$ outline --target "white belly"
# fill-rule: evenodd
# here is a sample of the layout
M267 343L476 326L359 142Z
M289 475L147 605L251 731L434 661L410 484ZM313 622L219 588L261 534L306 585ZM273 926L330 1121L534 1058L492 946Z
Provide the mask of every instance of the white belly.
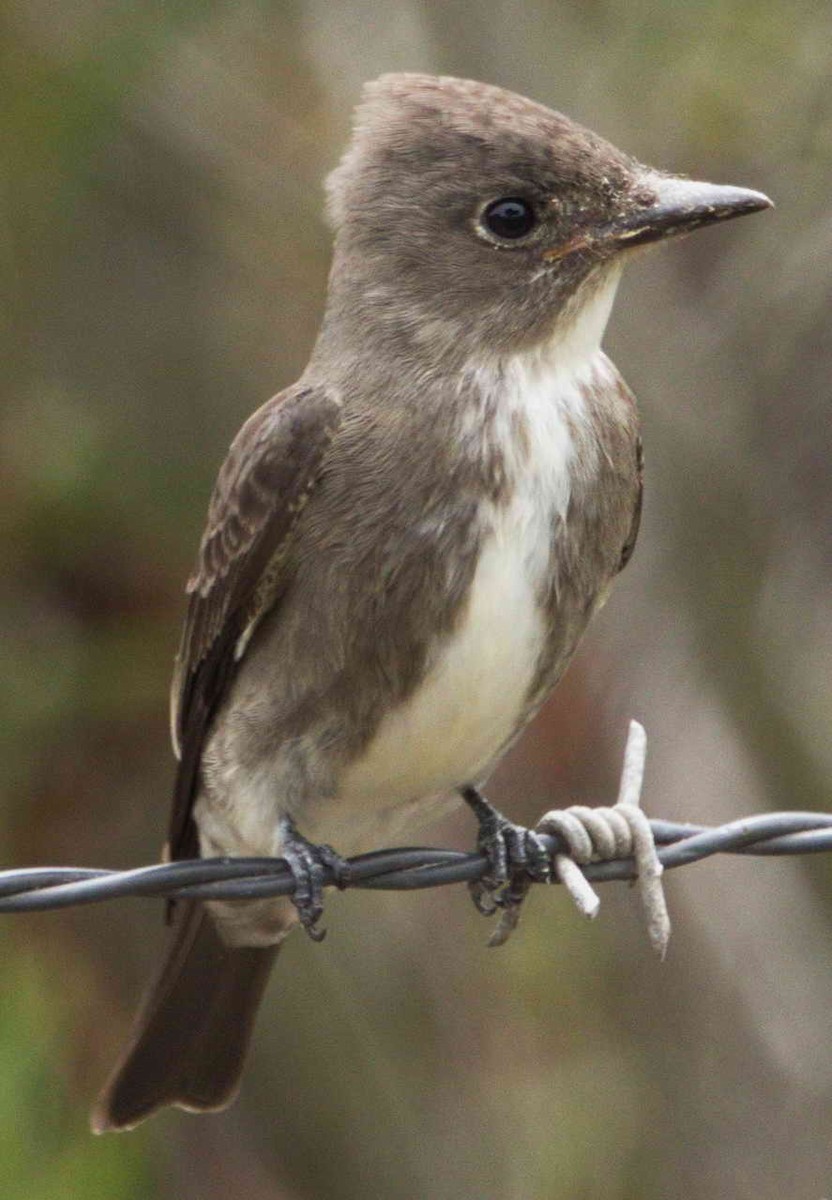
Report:
M504 371L492 386L501 388L496 418L487 428L487 436L499 437L512 490L510 502L500 508L483 501L481 552L465 610L453 635L440 647L430 671L409 700L387 715L361 758L348 767L339 785L337 804L345 820L348 812L385 808L482 781L524 717L546 632L541 601L550 568L553 537L568 508L574 452L573 431L585 416L584 389L597 372L607 372L606 359L590 357L574 368L553 370L546 360L516 362L513 371ZM473 421L467 436L484 437L484 426ZM524 436L517 438L517 415L525 422Z
M443 647L427 677L406 703L387 715L364 755L347 770L339 788L339 800L392 805L480 780L501 746L510 738L522 713L541 647L543 629L535 582L528 569L527 546L501 522L486 542L481 553L463 621Z

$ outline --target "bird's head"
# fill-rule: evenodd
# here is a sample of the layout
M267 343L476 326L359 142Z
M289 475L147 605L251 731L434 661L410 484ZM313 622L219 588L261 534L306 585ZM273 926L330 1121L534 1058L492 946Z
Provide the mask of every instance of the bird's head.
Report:
M406 343L427 345L430 350L507 353L541 342L602 294L607 313L622 261L631 249L770 206L770 201L759 192L686 180L646 168L598 136L552 110L507 91L471 81L414 74L394 74L368 84L357 110L353 140L328 182L330 218L337 231L335 279L375 327L380 323Z

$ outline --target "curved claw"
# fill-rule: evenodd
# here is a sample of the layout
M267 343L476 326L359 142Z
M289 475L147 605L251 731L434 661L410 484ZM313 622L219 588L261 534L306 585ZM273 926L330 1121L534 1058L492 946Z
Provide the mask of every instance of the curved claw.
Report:
M479 822L478 850L489 860L487 870L480 879L469 883L469 891L477 911L488 917L501 910L501 918L489 941L490 946L504 944L519 921L521 907L532 882L548 882L551 877L551 861L545 845L537 832L511 822L490 804L476 788L470 787L461 790L463 797L472 809Z
M327 872L331 872L335 886L342 890L350 881L350 865L330 846L312 844L300 834L288 819L284 824L284 836L281 856L286 862L293 876L295 887L291 899L298 912L300 922L308 936L315 942L322 942L326 936L326 929L318 926L324 910L323 893Z

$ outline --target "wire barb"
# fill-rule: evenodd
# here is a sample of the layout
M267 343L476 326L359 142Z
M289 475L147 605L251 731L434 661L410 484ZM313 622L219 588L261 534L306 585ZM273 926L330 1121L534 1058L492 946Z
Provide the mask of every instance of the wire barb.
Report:
M558 835L568 848L567 852L556 852L553 857L555 874L566 889L579 911L589 919L595 919L600 909L600 899L580 868L594 862L633 859L650 941L661 958L665 957L671 929L662 881L663 867L659 859L651 826L640 806L646 754L646 731L637 721L631 721L621 774L618 798L614 807L597 807L575 806L546 813L537 824L537 832Z

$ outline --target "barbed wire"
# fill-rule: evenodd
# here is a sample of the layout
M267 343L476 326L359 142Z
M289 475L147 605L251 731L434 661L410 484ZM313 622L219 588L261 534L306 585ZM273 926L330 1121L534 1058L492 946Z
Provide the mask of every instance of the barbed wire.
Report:
M504 911L489 944L502 945L516 925L523 895L532 882L561 882L583 915L596 916L600 903L591 883L638 879L650 938L656 950L663 956L671 930L661 883L661 873L722 853L769 856L817 853L832 850L832 813L780 812L752 816L714 827L655 820L648 822L640 806L647 745L645 729L636 721L630 722L616 803L613 808L577 806L544 814L536 828L533 842L544 847L553 867L550 873L531 870L509 880L505 870L509 839L517 840L520 830L499 817L497 836L507 885L494 901L494 861L482 853L417 847L380 850L350 858L346 874L341 866L320 864L322 886L407 891L467 882L482 912ZM126 897L163 898L167 900L252 900L293 894L298 882L285 859L236 857L178 861L122 871L91 868L41 867L0 872L0 913L44 911Z
M126 870L67 867L40 867L0 871L0 913L43 911L128 897L213 900L246 900L291 894L296 883L284 860L273 858L216 858L179 861ZM717 826L680 823L657 819L650 821L662 866L667 870L689 865L720 853L771 857L832 852L832 814L788 811L751 816ZM485 855L424 846L375 851L349 859L350 873L348 887L390 891L409 891L480 880L489 867ZM633 859L621 859L582 866L585 877L594 883L635 879L636 874ZM569 852L561 837L542 835L550 854ZM324 886L335 886L332 870L325 868Z

